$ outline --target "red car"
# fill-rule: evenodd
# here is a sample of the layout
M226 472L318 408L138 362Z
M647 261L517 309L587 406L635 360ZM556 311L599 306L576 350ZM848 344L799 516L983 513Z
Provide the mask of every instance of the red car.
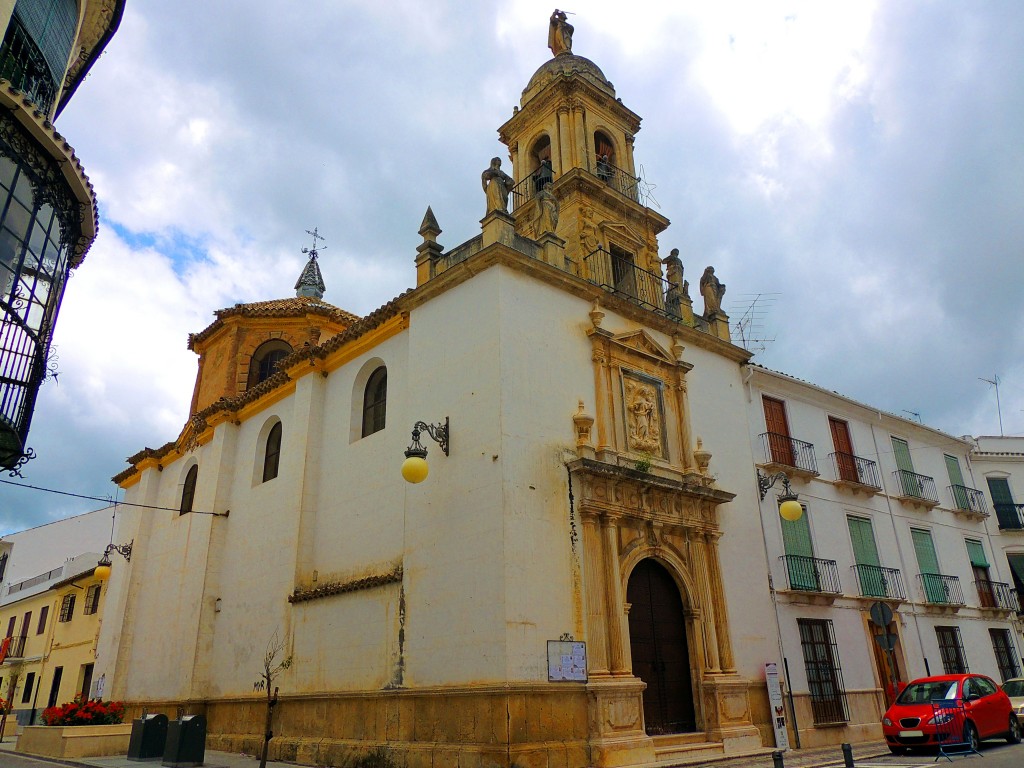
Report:
M918 747L939 747L940 740L962 742L976 749L982 740L1002 736L1011 744L1021 743L1021 728L1009 698L991 678L974 674L959 674L921 678L908 684L882 718L883 731L889 750L895 754L909 752Z

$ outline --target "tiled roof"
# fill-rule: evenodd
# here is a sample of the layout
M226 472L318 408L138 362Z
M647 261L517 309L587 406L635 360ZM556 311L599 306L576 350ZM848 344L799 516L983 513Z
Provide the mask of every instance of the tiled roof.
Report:
M223 326L223 321L227 318L239 316L244 317L300 317L310 314L319 315L344 325L351 325L359 320L358 316L316 298L304 296L249 303L242 303L214 312L216 320L201 332L188 335L188 349L194 349L194 344L204 341Z

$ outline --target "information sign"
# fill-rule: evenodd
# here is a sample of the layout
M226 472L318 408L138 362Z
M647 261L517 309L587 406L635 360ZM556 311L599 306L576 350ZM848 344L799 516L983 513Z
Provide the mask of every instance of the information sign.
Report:
M765 665L765 671L770 709L772 714L772 722L775 735L776 746L781 752L790 749L786 724L786 710L779 678L778 663L768 661Z
M587 682L586 649L585 642L554 640L548 640L547 645L548 667L548 682Z

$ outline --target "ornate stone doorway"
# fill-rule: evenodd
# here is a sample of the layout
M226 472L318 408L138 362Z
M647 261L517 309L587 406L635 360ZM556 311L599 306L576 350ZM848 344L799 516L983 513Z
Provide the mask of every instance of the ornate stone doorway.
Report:
M691 674L691 664L681 595L675 582L667 570L653 559L646 559L639 562L630 575L627 587L627 601L630 605L628 622L633 674L647 684L643 694L644 728L649 735L697 731Z

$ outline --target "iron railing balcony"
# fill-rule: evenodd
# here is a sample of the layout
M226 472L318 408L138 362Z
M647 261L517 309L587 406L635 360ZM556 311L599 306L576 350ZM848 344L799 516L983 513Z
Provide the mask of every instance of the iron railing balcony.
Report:
M938 504L938 498L935 484L933 478L906 470L898 469L894 473L898 486L899 496L910 499L918 499L925 503Z
M979 579L974 582L980 599L980 607L984 608L1019 612L1020 608L1017 592L1008 583L996 582L985 579Z
M767 432L760 435L766 463L779 465L798 470L814 475L818 474L813 444L778 433Z
M639 189L640 179L628 173L623 169L619 168L603 157L599 157L596 162L595 175L610 187L632 200L639 202Z
M880 490L881 487L877 464L873 461L847 453L835 452L830 455L835 473L836 480L841 482L852 483Z
M1024 531L1024 504L1010 504L994 503L994 508L997 516L998 526L1000 530L1011 530Z
M681 323L681 318L667 311L665 307L665 296L672 285L659 274L648 271L636 265L632 258L617 255L599 248L583 258L583 276L589 281L611 292L618 294L647 309Z
M952 485L947 487L954 504L954 508L958 510L971 512L985 516L989 514L985 497L983 492L979 490L961 485Z
M779 558L785 563L789 587L792 590L833 594L841 594L842 590L836 561L799 555L784 555Z
M865 564L858 564L851 567L856 574L861 596L895 600L907 600L901 573L898 569Z
M918 577L925 600L928 604L959 606L964 606L964 599L959 577L932 573L920 573Z
M45 113L49 113L57 94L57 83L41 51L16 17L12 16L0 50L0 78L6 79L16 88L21 91Z
M510 192L508 208L511 213L534 198L546 183L553 183L554 177L552 166L548 163L544 163L534 171L519 181Z
M5 642L9 641L6 658L10 659L21 658L24 656L24 650L27 638L24 636L19 636L17 637L9 637Z

